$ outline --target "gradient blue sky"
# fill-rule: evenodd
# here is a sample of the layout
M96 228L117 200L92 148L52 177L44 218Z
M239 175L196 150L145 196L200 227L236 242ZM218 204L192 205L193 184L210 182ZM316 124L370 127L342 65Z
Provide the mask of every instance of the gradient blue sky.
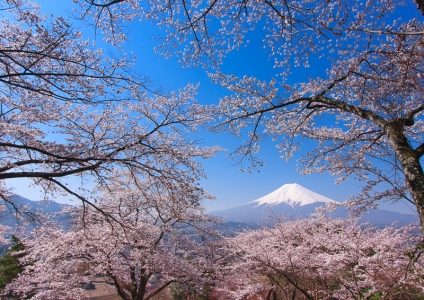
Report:
M248 173L239 171L234 162L225 158L229 153L220 153L214 158L202 162L208 177L201 181L202 186L208 191L216 196L216 201L205 203L208 211L218 210L238 206L257 199L287 183L297 183L317 193L338 201L344 201L349 197L359 192L361 184L353 179L337 185L334 183L335 177L325 174L300 175L296 169L296 160L299 156L294 158L288 163L281 159L274 143L266 140L262 145L259 155L265 162L265 166L261 168L260 172ZM184 68L174 59L167 59L154 53L153 47L158 46L158 41L152 40L152 36L158 29L147 23L135 22L128 27L130 34L130 41L124 45L125 51L134 53L137 57L135 68L152 79L157 84L168 90L175 90L183 87L188 83L200 83L197 100L203 104L217 104L220 98L226 94L225 90L219 86L211 83L204 69L196 68ZM272 63L263 47L260 34L256 33L248 37L251 41L247 47L232 53L226 58L222 68L224 72L237 75L254 75L261 79L269 79L276 73ZM220 145L230 151L242 142L242 138L236 138L227 134L215 134L202 132L199 136L206 145ZM42 7L42 11L47 14L63 15L65 6L69 9L75 4L70 0L44 0L37 1ZM33 200L41 197L38 189L27 188L28 182L24 180L15 180L9 183L16 187L16 193ZM305 80L323 71L326 67L322 65L317 68L298 70L297 75L293 80ZM402 204L391 205L383 202L381 208L410 213L415 213L415 208ZM93 37L93 29L74 24L76 28L83 31L87 37ZM98 44L102 44L101 36L97 36ZM59 197L58 202L66 202L66 199ZM302 151L309 150L305 147Z

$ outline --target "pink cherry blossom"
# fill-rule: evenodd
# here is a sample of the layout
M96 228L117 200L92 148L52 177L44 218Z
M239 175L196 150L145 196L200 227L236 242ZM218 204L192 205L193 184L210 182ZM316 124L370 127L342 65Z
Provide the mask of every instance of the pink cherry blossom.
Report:
M7 286L7 290L24 297L31 295L32 299L82 299L86 295L81 285L89 282L94 277L100 278L116 288L117 293L124 299L149 299L173 283L190 283L191 285L213 283L213 275L216 271L217 266L214 262L220 255L215 245L219 234L210 226L217 220L204 214L204 208L199 202L202 198L209 197L194 187L189 185L179 187L166 185L150 177L150 180L140 181L133 185L118 181L104 190L96 206L97 210L92 207L70 207L67 212L71 214L74 224L70 230L64 230L51 225L38 228L27 238L21 239L27 248L26 254L20 262L26 266L24 272L12 283ZM147 290L149 280L154 280L155 290Z
M227 277L223 281L222 291L229 290L226 297L233 299L243 299L250 295L262 295L268 299L315 299L319 297L323 299L368 299L373 295L381 295L381 299L401 299L411 293L423 293L423 278L422 236L411 234L412 227L397 228L391 227L380 229L357 225L355 219L335 219L319 216L307 219L291 220L277 219L273 227L260 230L250 230L240 233L236 237L228 239L228 252L231 256Z
M383 1L375 0L346 2L337 0L243 1L139 1L79 0L83 12L81 17L86 21L97 26L109 40L122 41L124 24L137 19L151 21L162 29L161 44L156 51L166 57L177 57L184 66L202 66L216 72L210 74L211 79L229 90L229 94L215 107L216 125L213 129L217 132L230 132L237 136L245 135L245 142L234 151L233 156L251 169L264 164L258 156L261 141L266 138L274 140L285 159L289 159L308 142L314 148L307 148L299 162L299 170L306 174L313 172L327 172L337 177L336 183L351 178L365 182L363 192L350 199L349 205L360 210L377 205L379 201L407 201L416 206L423 228L424 222L424 175L421 162L424 151L422 118L423 106L423 20L424 12L422 1ZM227 54L248 43L246 36L250 31L262 37L263 53L255 51L255 55L269 55L269 59L274 62L275 76L265 81L257 79L263 74L249 77L223 74L221 67ZM307 77L311 68L317 75L310 79L297 79Z

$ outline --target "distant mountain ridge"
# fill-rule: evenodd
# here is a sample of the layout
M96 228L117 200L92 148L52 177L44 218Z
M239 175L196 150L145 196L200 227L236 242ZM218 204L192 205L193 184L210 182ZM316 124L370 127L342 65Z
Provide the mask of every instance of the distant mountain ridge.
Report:
M224 222L233 222L247 225L252 228L256 228L263 224L268 224L267 218L281 215L291 218L307 217L309 214L314 213L316 208L332 202L337 203L337 201L327 198L301 186L295 183L293 184L286 184L274 191L256 200L240 206L219 211L211 212L212 215L222 217ZM388 226L395 222L400 226L418 222L418 215L407 214L378 209L371 210L361 218L361 222L370 224L377 227L383 227ZM332 217L347 217L347 213L343 207L340 207L328 215Z
M7 202L6 205L7 209L0 214L0 224L9 226L13 228L19 223L16 217L16 209L20 210L29 214L40 213L50 214L59 213L66 204L60 204L53 201L33 201L19 195L15 194L12 198L13 205ZM56 217L55 220L65 224L68 220L65 220L67 216L66 215L61 217Z
M247 226L251 228L256 228L263 224L267 223L266 217L278 216L281 214L290 218L295 218L304 217L314 212L316 208L331 202L338 202L307 189L298 184L287 184L274 191L256 200L240 206L210 213L215 216L222 217L224 222L231 223L233 228L242 228ZM418 222L418 216L413 214L407 214L378 209L374 209L362 217L361 222L366 222L378 227L382 227L390 225L395 221L400 226ZM52 201L48 202L33 201L15 194L13 200L19 209L24 206L28 206L30 212L59 213L66 204L60 204ZM9 210L0 214L0 224L6 225L14 227L18 224L13 213L13 207L9 204ZM329 215L333 217L346 217L347 214L341 206ZM55 219L67 227L70 225L70 220L66 216Z

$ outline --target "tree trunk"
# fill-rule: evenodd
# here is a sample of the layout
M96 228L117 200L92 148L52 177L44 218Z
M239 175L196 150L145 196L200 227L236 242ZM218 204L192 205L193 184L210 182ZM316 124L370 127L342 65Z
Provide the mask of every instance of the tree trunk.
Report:
M407 186L414 201L418 214L422 231L424 232L424 173L420 161L420 154L411 147L408 140L404 134L402 127L395 123L390 123L385 126L383 130L387 135L390 142L401 165Z
M146 287L148 282L149 276L140 275L140 279L137 291L137 294L134 300L143 300L146 289Z
M118 294L122 299L126 300L130 300L130 296L126 293L125 292L120 283L117 277L113 275L110 273L108 273L108 277L109 275L111 279L112 277L113 282Z
M266 299L269 300L277 300L277 296L275 291L274 288L270 289L269 291Z

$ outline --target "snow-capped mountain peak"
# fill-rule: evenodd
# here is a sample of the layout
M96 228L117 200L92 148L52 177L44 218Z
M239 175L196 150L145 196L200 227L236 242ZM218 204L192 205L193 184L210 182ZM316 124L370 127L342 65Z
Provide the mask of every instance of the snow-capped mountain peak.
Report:
M276 205L281 203L285 203L293 207L296 206L302 206L319 202L327 203L336 201L330 199L305 188L298 184L295 183L291 184L286 184L271 193L249 203L256 203L257 206L265 204L266 205Z

